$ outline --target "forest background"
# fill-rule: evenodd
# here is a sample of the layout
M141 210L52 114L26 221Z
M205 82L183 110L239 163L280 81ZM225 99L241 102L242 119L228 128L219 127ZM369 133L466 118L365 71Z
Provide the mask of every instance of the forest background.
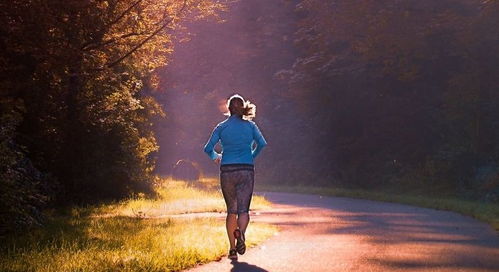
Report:
M396 1L392 0L321 1L317 0L263 0L245 1L181 0L2 1L0 3L0 120L0 219L2 233L39 223L44 207L92 203L122 198L141 193L151 193L158 175L171 175L178 160L190 161L204 175L216 175L218 169L201 151L213 127L224 118L220 108L227 97L237 91L257 105L257 123L270 143L257 162L258 182L262 184L305 185L417 193L430 196L450 196L486 202L499 202L499 1L487 0Z

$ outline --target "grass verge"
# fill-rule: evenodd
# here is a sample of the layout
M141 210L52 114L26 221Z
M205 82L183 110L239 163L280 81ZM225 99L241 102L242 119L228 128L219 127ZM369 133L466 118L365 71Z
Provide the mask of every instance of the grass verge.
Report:
M162 215L196 212L218 211L224 209L224 203L219 201L221 195L215 191L197 189L181 183L170 183L165 187L158 188L158 196L155 200L140 197L109 205L102 205L98 207L74 208L64 211L53 211L44 227L6 239L0 247L0 271L93 271L176 271L221 258L227 251L228 247L225 230L224 221L212 217L204 218L180 218L173 219ZM253 223L247 232L249 247L261 242L276 233L276 228L270 225ZM257 202L260 209L269 204L261 197ZM188 205L182 209L182 203Z
M262 191L284 192L312 194L330 196L356 198L413 205L422 207L456 212L461 214L470 216L490 224L496 231L499 231L499 204L465 200L457 198L445 197L430 197L426 196L394 193L390 192L358 190L351 189L303 186L281 186L259 185L255 190Z
M182 181L166 180L163 185L156 188L157 197L153 199L140 196L118 203L110 205L104 205L94 208L98 215L115 216L158 217L190 213L211 212L225 212L226 208L222 194L218 187L218 179L203 179L200 183L192 184L186 183ZM251 205L251 210L260 210L270 207L270 202L259 196L254 196Z

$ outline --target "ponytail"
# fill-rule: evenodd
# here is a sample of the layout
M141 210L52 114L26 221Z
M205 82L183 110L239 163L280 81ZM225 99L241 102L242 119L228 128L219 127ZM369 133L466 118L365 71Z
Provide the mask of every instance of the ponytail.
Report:
M237 115L243 119L246 120L251 120L255 117L256 113L256 106L249 101L245 101L241 95L235 94L229 98L227 102L227 106L229 110L228 115Z

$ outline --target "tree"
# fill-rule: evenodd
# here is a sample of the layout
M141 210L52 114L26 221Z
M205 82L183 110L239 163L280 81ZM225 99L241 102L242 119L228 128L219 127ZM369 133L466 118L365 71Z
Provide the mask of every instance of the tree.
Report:
M320 156L322 161L333 161L334 165L328 168L345 184L367 186L399 185L431 188L438 187L448 191L461 187L462 179L470 182L480 166L496 160L497 154L495 122L497 99L491 86L497 86L497 45L497 22L498 10L496 1L368 1L312 1L302 1L296 8L301 17L296 35L296 43L302 53L290 70L279 72L278 76L289 82L294 97L308 108L311 120L316 120L314 131L321 130L323 134L313 135L318 146L323 146ZM325 109L318 115L316 109Z
M172 30L178 27L180 21L189 18L201 18L213 15L224 6L217 1L203 0L145 0L39 1L16 1L0 3L0 59L2 63L0 79L0 98L3 105L14 104L2 108L1 114L2 118L14 115L17 121L12 127L8 127L12 133L9 141L25 150L25 155L39 171L53 177L46 180L55 190L55 200L62 202L84 202L123 197L135 192L148 192L153 178L154 161L153 152L158 148L151 124L154 118L163 116L164 112L151 95L157 85L155 81L155 71L166 64L172 49L171 42ZM2 157L9 157L8 149L2 149Z

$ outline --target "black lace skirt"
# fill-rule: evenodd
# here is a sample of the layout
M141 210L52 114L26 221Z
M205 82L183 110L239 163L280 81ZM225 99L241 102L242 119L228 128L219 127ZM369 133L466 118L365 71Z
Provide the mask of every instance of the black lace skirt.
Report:
M248 213L253 192L254 182L254 166L247 164L229 164L220 166L220 179L222 192L227 206L227 213L234 214Z

